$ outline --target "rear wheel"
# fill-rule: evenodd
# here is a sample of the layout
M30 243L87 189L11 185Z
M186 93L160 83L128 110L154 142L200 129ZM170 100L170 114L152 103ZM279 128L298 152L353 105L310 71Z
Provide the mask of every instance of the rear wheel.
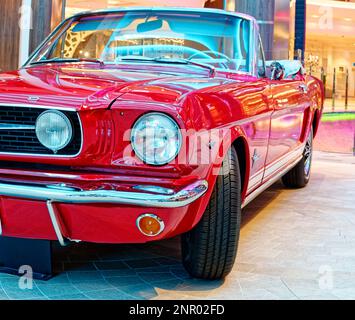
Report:
M302 159L296 166L283 177L282 180L285 186L289 188L302 188L306 186L309 182L311 174L311 170L313 153L313 130L311 129L309 136L307 140Z
M212 280L224 278L231 272L236 258L240 232L241 218L241 179L238 158L236 151L233 147L224 161L208 206L199 224L191 231L182 236L182 250L183 264L187 270L193 277Z

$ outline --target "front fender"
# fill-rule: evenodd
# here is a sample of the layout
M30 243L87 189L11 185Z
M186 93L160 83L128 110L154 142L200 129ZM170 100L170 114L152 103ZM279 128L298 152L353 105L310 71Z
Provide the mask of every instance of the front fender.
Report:
M242 202L245 199L248 188L248 184L250 173L250 153L245 133L243 129L239 126L235 126L230 131L230 135L226 134L221 144L217 146L218 151L215 156L210 166L205 180L208 182L209 188L206 194L200 199L190 206L187 213L176 230L176 235L190 231L200 222L205 212L210 200L216 184L217 178L220 173L223 161L227 155L230 148L236 148L240 165L242 184Z

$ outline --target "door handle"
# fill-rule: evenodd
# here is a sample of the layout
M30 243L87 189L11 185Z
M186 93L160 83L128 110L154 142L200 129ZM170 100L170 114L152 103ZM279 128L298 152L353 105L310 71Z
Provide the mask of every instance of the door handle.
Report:
M303 84L301 84L300 86L299 84L299 89L301 89L304 93L308 93L308 89L307 85Z

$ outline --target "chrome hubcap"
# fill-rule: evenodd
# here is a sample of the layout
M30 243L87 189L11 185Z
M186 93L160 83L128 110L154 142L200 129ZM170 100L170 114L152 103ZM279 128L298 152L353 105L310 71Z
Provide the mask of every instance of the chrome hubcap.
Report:
M308 179L309 175L310 177L312 159L313 147L312 134L310 134L306 144L304 152L304 156L305 166L304 165L305 171L305 175Z

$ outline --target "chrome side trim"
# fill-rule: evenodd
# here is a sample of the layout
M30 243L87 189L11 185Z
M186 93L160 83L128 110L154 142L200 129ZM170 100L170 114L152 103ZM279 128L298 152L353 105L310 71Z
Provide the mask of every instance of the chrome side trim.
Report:
M274 184L284 175L290 170L292 169L302 160L303 156L301 155L289 165L278 174L262 185L252 193L246 197L246 198L243 203L242 208L244 208L249 204L262 193Z
M259 185L262 180L264 176L264 169L262 170L258 170L260 171L251 177L250 178L248 186L248 192L252 190L257 186L255 185Z
M66 246L67 244L63 236L63 233L61 229L60 225L58 221L57 212L55 205L53 202L54 201L47 201L47 206L51 221L58 240L61 246Z
M305 147L305 144L302 144L290 153L285 155L271 163L266 166L265 171L264 178L268 178L275 172L276 172L281 169L285 166L291 161L295 158L298 157L303 154L303 151Z
M171 195L162 195L143 192L142 193L136 192L108 190L83 191L81 190L71 190L58 188L52 189L50 187L37 185L33 186L24 184L14 184L0 183L0 195L5 196L26 199L64 203L75 203L79 204L102 203L111 204L132 205L141 207L164 208L177 208L186 206L200 198L208 191L208 185L207 181L198 181Z
M58 110L72 112L76 112L78 111L74 108L67 107L69 108L64 107L50 106L46 105L30 104L22 104L6 103L2 102L1 104L0 102L0 107L2 106L6 107L10 107L29 108L39 109Z
M268 112L253 116L245 119L239 120L238 120L234 123L233 123L230 125L237 126L241 126L249 124L253 122L259 121L263 119L268 119L268 121L273 113L273 111L268 111Z
M20 104L10 104L0 103L0 107L3 106L25 108L33 108L51 110L58 110L71 112L75 112L78 118L79 123L80 127L81 137L81 144L80 149L77 154L73 155L66 155L46 154L42 154L24 153L4 152L0 152L0 155L13 156L36 157L42 158L44 157L49 158L47 157L54 158L65 158L65 159L78 157L81 153L83 148L84 142L84 136L82 122L79 114L75 108L65 108L49 106L42 105Z

